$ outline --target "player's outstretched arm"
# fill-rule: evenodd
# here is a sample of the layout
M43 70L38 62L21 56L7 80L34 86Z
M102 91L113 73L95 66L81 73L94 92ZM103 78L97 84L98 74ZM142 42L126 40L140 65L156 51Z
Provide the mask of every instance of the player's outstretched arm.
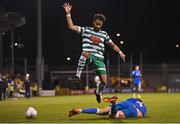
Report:
M127 57L125 55L120 49L117 45L112 42L107 43L113 48L113 50L117 52L122 60L125 61L125 57Z
M66 13L66 16L68 28L76 32L80 32L79 27L79 26L73 24L73 22L71 16L72 5L71 5L68 3L64 3L63 7Z

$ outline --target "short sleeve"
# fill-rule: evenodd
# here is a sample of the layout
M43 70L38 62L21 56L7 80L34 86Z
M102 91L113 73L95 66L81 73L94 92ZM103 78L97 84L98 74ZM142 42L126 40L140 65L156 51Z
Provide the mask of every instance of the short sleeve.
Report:
M82 27L78 26L78 31L80 34L84 33L85 29L85 27Z

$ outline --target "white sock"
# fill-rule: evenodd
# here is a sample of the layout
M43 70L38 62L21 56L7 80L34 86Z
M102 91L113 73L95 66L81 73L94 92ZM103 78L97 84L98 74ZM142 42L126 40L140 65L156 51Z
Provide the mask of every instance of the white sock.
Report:
M82 71L83 70L77 70L76 72L76 76L80 79Z

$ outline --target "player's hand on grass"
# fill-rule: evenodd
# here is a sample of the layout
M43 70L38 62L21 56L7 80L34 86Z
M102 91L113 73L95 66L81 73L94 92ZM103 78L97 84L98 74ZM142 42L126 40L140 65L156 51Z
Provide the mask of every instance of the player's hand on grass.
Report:
M64 3L63 7L65 10L66 14L70 14L72 7L73 6L68 3Z

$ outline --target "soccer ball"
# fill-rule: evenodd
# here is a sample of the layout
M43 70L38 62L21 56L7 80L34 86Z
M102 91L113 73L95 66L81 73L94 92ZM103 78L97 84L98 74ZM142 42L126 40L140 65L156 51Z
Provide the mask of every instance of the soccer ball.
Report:
M37 110L33 107L28 107L26 111L26 117L29 118L36 118L37 114Z

